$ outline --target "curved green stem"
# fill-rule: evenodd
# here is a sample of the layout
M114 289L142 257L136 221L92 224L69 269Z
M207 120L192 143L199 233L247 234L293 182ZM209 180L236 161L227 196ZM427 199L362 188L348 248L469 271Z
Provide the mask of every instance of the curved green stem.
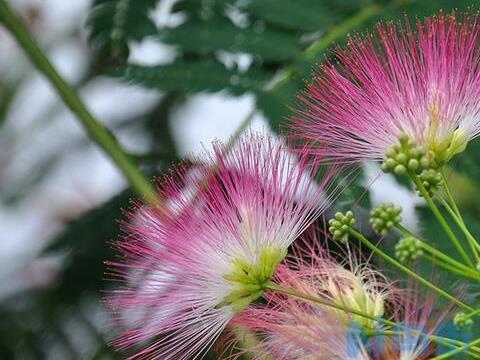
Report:
M478 309L465 316L464 320L465 319L466 320L476 316L480 316L480 309Z
M423 258L440 267L452 273L454 273L465 278L471 279L473 280L480 281L480 275L472 272L459 269L456 267L446 262L444 262L437 258L428 254L423 254L422 257Z
M440 295L447 299L458 306L468 311L474 311L474 309L468 305L462 302L453 296L449 294L445 291L433 284L429 281L417 274L407 267L400 263L390 256L384 252L372 243L362 234L358 232L353 229L349 229L350 234L359 240L364 244L371 250L393 266L415 279L424 285L430 288L435 291Z
M458 207L457 206L453 196L449 188L446 174L444 168L442 167L440 171L441 177L442 175L443 187L444 189L448 199L456 215L463 221L461 214Z
M415 173L409 172L410 177L416 186L418 191L419 191L426 201L432 212L452 242L459 253L465 261L471 268L475 269L475 266L472 261L463 248L452 229L450 227L438 208L435 204L418 177Z
M480 338L479 338L459 348L453 350L442 355L434 357L430 360L442 360L450 358L453 356L463 352L476 345L480 345Z
M363 7L361 11L330 29L326 35L313 44L305 51L304 58L307 60L314 60L316 57L336 40L364 22L379 13L381 9L380 5L375 3L368 6Z
M76 116L93 141L104 151L123 173L134 190L141 196L152 203L157 204L159 199L153 185L143 175L138 169L130 158L123 150L114 135L97 121L84 104L73 88L63 79L44 54L34 39L24 26L22 22L13 12L5 0L0 0L0 21L14 37L36 67L50 82L64 102Z
M329 307L368 319L376 322L380 322L386 325L401 329L403 326L392 321L379 317L371 316L355 310L319 298L311 295L300 293L294 289L281 287L271 282L267 282L263 287L264 291L269 291L281 293L292 296L305 301ZM438 336L426 334L417 330L408 329L408 331L418 333L418 335L426 337L438 343L451 348L458 349L458 347L464 347L466 343L456 340Z
M447 196L448 200L451 204L451 208L447 206L447 211L449 211L456 222L471 244L476 250L472 250L476 256L476 261L480 263L480 258L478 254L480 250L480 245L473 235L470 232L467 227L459 209L451 192L449 188L447 178L444 170L442 167L441 172L443 183L443 187ZM455 213L456 217L452 215Z
M462 218L457 215L454 209L452 209L446 200L442 196L438 196L439 200L455 222L458 226L465 236L472 252L477 263L480 264L480 258L479 254L480 246L476 239L470 232L466 226Z
M293 289L281 287L271 282L264 284L264 290L268 290L282 293L304 300L312 302L339 310L356 315L363 318L377 322L380 321L387 325L394 326L398 325L394 322L381 318L362 313L362 312L340 305L334 303L329 301L323 300L315 296L310 295L301 293Z
M450 264L459 270L472 274L478 277L480 275L469 267L458 261L445 254L429 244L411 232L400 224L397 224L396 227L403 235L415 238L420 242L422 248L426 251L430 253L436 258L440 259Z

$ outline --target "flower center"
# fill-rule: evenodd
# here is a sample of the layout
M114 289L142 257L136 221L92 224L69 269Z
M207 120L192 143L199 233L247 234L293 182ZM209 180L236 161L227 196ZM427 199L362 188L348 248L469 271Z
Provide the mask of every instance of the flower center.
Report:
M339 284L332 280L330 281L329 292L331 293L334 303L341 306L375 318L384 316L384 295L379 292L371 291L358 279L351 273L348 283ZM377 321L357 315L349 314L341 310L337 310L338 314L346 323L350 323L352 319L362 327L373 328L378 325Z
M275 272L279 264L285 257L287 253L287 249L278 247L265 246L262 250L257 262L252 263L238 257L232 261L233 270L229 273L222 275L225 279L234 285L234 290L227 296L223 300L218 306L223 306L230 305L235 312L240 312L252 302L262 296L264 290L264 285L268 282Z

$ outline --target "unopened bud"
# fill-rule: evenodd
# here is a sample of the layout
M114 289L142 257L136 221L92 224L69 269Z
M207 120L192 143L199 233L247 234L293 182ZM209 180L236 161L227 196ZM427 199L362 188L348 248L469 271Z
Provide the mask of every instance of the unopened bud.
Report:
M423 250L421 245L421 241L413 237L406 237L399 240L399 242L395 246L395 256L403 263L410 261L414 261L423 255Z
M402 217L400 216L402 209L390 203L386 203L380 205L371 211L370 216L370 223L375 233L386 236L392 228L400 223Z
M352 211L348 211L344 214L340 212L336 213L334 218L329 220L329 231L332 235L333 239L347 244L349 237L349 231L353 226L356 222Z

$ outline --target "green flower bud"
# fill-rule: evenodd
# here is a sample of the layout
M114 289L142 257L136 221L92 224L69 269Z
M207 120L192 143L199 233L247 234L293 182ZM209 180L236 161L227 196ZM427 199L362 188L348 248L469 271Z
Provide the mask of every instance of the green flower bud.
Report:
M347 244L349 237L349 231L353 226L356 222L353 214L351 211L347 211L345 214L338 212L336 213L334 218L329 220L329 231L332 235L333 239Z
M395 159L398 163L403 164L405 164L406 163L408 158L407 159L407 155L403 153L400 153L396 155Z
M423 168L428 168L430 165L430 161L428 157L424 156L423 155L420 159L420 166Z
M433 197L433 193L439 189L439 188L442 184L442 178L441 173L433 169L429 169L427 170L423 170L419 176L419 178L425 188L431 197L432 195Z
M418 169L420 165L419 161L417 159L413 158L408 161L408 169L414 171Z
M405 175L407 173L407 169L404 165L398 164L400 165L396 165L394 169L394 173L397 175Z
M420 169L425 169L429 167L430 163L426 147L417 144L414 140L410 139L405 133L399 136L399 144L393 145L386 150L385 157L381 166L382 171L389 173L394 173L398 175L403 175L410 171L414 172Z
M474 323L472 319L468 317L467 313L461 312L457 312L454 317L453 322L458 331L468 331L472 329Z
M386 203L380 205L374 209L370 213L370 219L369 221L375 233L383 236L387 235L392 228L400 223L401 219L400 215L402 210L400 207L397 207L390 203Z
M413 237L406 237L399 240L399 241L395 246L395 256L403 263L410 261L414 261L423 255L423 250L421 245L421 241Z

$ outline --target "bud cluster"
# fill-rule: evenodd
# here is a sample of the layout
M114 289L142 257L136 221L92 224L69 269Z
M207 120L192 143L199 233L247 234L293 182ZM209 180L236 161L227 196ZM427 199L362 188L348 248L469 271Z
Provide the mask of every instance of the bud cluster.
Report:
M439 189L439 188L442 184L442 178L441 173L433 169L426 169L428 170L423 170L419 176L419 178L423 185L425 189L426 189L430 196L433 196L433 193Z
M453 322L458 331L467 331L471 329L472 329L474 323L472 319L468 317L467 313L461 312L457 312L454 317Z
M370 223L374 232L383 236L387 235L392 228L400 223L401 219L400 215L402 210L400 207L398 207L391 203L386 203L380 205L374 209L370 213Z
M329 220L329 230L332 235L333 239L339 241L343 243L347 243L348 241L350 228L355 224L355 220L352 211L348 211L344 214L340 212L336 213L334 218Z
M386 173L394 173L398 175L403 175L407 173L407 171L416 171L420 169L427 169L430 165L428 154L428 149L424 146L419 145L414 141L410 139L407 134L402 134L399 138L399 144L393 145L386 151L385 157L380 168Z
M423 250L421 245L421 241L413 237L406 237L399 240L399 241L395 246L395 255L400 261L404 263L409 261L413 261L417 259L423 255Z

